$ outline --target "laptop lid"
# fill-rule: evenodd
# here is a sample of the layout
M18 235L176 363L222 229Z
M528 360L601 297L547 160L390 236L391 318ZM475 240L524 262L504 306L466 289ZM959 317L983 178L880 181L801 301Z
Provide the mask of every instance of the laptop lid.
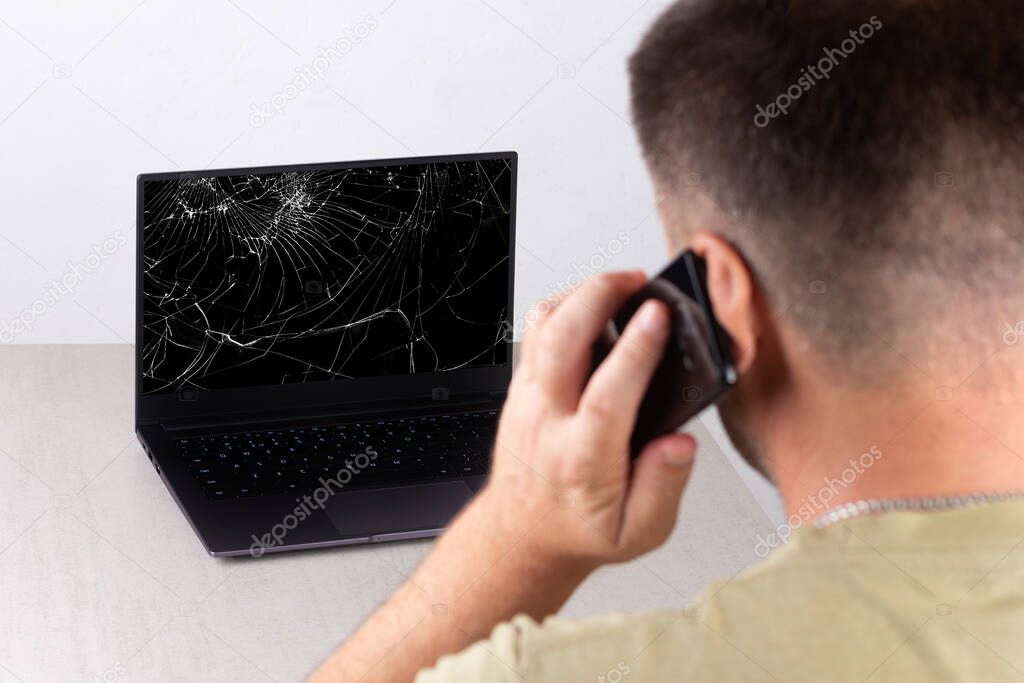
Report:
M298 413L319 406L351 406L504 393L511 375L517 154L495 153L139 175L137 190L136 422L142 424L174 419L276 410Z

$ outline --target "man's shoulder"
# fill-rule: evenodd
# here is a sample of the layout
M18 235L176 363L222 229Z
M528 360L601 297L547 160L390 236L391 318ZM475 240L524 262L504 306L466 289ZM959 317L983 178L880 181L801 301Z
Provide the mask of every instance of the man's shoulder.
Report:
M636 614L613 614L582 619L549 618L540 623L523 615L496 627L489 638L456 655L442 658L435 669L421 674L420 683L459 681L528 681L535 683L580 679L614 682L629 676L639 681L711 681L725 678L749 681L776 680L780 673L815 670L814 657L796 661L786 654L796 652L782 644L819 639L843 610L844 595L836 595L836 588L846 582L833 571L821 571L817 562L796 561L785 548L763 562L734 576L710 584L691 602L682 601L679 609ZM843 650L839 643L833 643L835 653Z
M421 680L430 682L599 680L615 683L631 673L631 680L686 682L733 680L755 681L802 680L860 681L867 680L922 680L924 670L929 680L964 680L982 671L996 679L1018 648L1014 625L1021 622L1019 576L1024 550L1018 558L1019 526L984 517L985 523L951 527L949 519L930 533L920 526L942 522L933 515L863 521L849 529L805 530L764 560L732 577L711 583L689 604L680 599L680 609L645 614L613 615L577 620L550 618L539 624L523 616L498 627L491 636L464 653L443 659L435 671ZM967 536L995 526L1001 530L995 540L991 533L966 550L959 547ZM980 513L962 511L957 518Z
M763 603L777 593L769 584L800 584L787 564L770 559L761 566L708 586L694 601L677 609L634 614L611 614L580 619L549 617L541 623L522 615L497 626L488 638L460 653L441 658L434 669L421 672L418 683L446 683L450 681L526 681L534 682L575 680L619 681L630 675L637 681L675 681L683 671L694 680L711 680L724 673L751 681L772 680L754 661L739 656L730 641L732 626L746 624L758 629L748 617L761 613L770 614L774 608Z
M532 683L572 680L620 681L629 676L646 681L675 680L686 657L694 652L707 652L717 647L700 624L700 612L686 610L635 614L613 614L576 620L551 617L539 623L526 616L519 616L495 628L488 639L477 643L462 653L442 658L435 669L421 673L418 683L446 683L450 681L528 681ZM747 680L761 680L755 676Z

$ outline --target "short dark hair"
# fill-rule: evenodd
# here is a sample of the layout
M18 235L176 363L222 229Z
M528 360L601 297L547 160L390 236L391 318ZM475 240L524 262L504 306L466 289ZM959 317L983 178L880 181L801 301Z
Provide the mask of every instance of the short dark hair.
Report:
M689 192L701 192L719 206L731 225L729 237L741 249L764 289L825 353L855 351L869 336L862 327L869 317L873 327L925 328L932 323L942 286L972 288L977 301L996 301L1009 293L999 285L1020 282L1024 250L1024 4L1018 0L877 1L793 0L786 9L760 0L683 0L670 7L653 26L630 61L634 120L646 159L664 194L683 202ZM906 298L930 293L937 301L918 302ZM1017 302L1024 287L1017 284L1012 292ZM998 342L999 326L990 331Z

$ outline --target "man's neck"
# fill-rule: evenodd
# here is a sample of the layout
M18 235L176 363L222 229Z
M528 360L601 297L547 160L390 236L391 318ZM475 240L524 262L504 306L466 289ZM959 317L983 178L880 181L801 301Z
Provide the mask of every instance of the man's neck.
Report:
M948 391L919 384L910 388L837 396L830 390L827 396L808 392L785 412L798 418L772 421L767 440L772 454L771 469L789 515L815 516L844 503L866 499L902 499L1024 490L1024 397L975 392L969 387Z

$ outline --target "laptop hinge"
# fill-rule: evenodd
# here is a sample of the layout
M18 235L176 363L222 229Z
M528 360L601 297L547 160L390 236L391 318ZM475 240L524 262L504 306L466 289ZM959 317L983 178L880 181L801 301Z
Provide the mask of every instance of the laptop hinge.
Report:
M357 408L350 403L346 404L305 407L301 409L254 411L250 410L224 414L162 419L157 420L166 431L178 431L250 425L271 425L277 423L315 423L319 420L327 420L340 418L357 420L362 416L374 419L386 418L391 415L396 419L406 414L424 414L457 412L476 407L500 407L505 397L505 393L476 392L461 394L442 400L395 400L360 403Z

